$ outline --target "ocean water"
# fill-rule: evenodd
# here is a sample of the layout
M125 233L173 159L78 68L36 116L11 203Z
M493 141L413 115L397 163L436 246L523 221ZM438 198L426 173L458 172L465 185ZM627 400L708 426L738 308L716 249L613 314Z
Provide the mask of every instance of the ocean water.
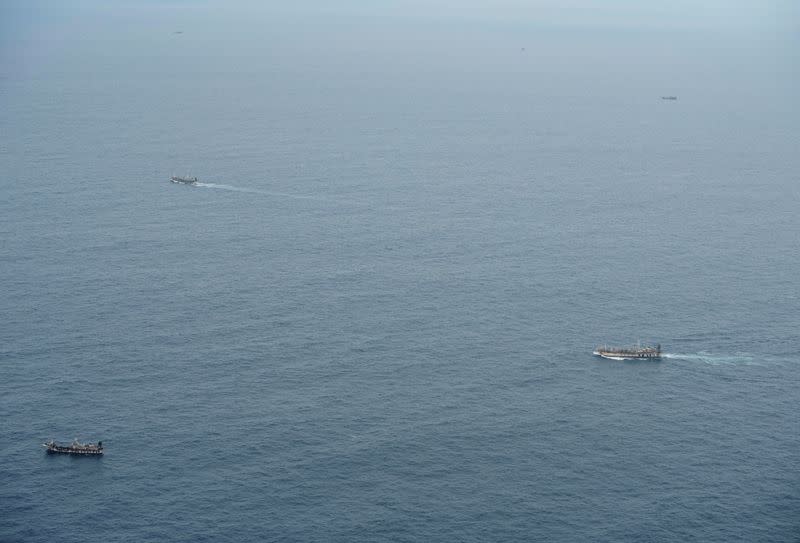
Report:
M797 541L800 536L800 355L800 124L796 54L799 43L767 6L759 23L677 25L639 18L628 25L552 19L487 17L477 7L460 18L446 12L385 12L350 2L337 11L308 3L282 8L243 3L8 3L0 42L0 542L97 541ZM660 342L668 355L659 362L616 362L591 356L596 343L630 343ZM47 456L43 440L103 440L107 453L102 459ZM199 176L197 188L167 182L174 173Z

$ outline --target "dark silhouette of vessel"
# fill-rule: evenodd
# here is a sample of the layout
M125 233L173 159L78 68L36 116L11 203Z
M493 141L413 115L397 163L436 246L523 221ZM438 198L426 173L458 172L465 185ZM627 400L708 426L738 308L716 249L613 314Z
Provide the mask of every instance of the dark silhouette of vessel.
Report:
M103 455L104 449L101 440L95 444L91 443L81 443L75 438L71 444L61 444L51 440L43 444L46 449L48 454L63 454L87 456L92 456Z

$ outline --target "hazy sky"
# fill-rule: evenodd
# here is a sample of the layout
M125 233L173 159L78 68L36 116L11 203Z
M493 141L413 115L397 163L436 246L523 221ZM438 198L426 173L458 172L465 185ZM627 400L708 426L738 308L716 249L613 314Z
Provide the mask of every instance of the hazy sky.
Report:
M174 48L158 40L171 39L173 30L185 31L183 40L190 43L183 66L212 57L231 57L231 69L295 63L303 69L391 69L429 65L432 69L493 67L505 52L527 48L528 59L542 69L561 71L561 65L577 74L597 70L623 79L646 72L646 64L659 64L665 80L703 78L718 74L720 88L736 86L742 78L782 81L778 85L797 87L797 53L800 49L800 0L789 0L509 0L301 0L283 1L241 0L0 0L0 67L38 66L37 62L45 58L57 66L83 66L84 52L102 53L104 43L113 43L113 51L144 69L153 64L151 60ZM62 51L72 55L62 63ZM517 62L513 57L500 62Z
M212 9L230 13L245 11L268 13L295 13L374 17L404 17L495 22L500 21L519 23L626 27L631 28L702 28L709 29L778 28L800 31L800 3L795 0L668 0L651 2L638 0L495 0L488 2L480 0L341 0L334 2L323 0L266 1L258 0L79 0L70 3L57 0L4 0L0 5L4 26L13 26L16 16L40 16L45 18L54 14L74 14L86 10L105 10L120 9L132 12L160 8L166 12L178 10Z
M337 2L322 0L302 0L291 2L265 2L253 0L232 3L241 6L248 4L260 11L302 12L333 15L410 17L454 21L478 21L554 25L606 26L624 28L723 29L740 30L750 28L800 30L800 3L795 0L675 0L653 1L629 0L495 0L488 2L481 0L341 0ZM164 3L174 5L188 5L192 2L173 0Z

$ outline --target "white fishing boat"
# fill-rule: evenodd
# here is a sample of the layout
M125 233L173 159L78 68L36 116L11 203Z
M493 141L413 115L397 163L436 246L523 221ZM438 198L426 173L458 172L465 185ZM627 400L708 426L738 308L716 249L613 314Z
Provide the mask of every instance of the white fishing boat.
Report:
M616 360L649 359L661 359L661 345L659 344L654 347L637 345L632 347L623 347L599 346L593 352L594 355L609 359Z

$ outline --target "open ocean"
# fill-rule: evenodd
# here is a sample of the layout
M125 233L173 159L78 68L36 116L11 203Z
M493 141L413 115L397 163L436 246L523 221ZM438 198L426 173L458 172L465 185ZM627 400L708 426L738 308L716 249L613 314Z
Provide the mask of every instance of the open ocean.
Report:
M397 15L348 0L339 11L306 2L282 9L253 3L9 2L0 11L0 267L0 542L499 541L800 542L800 129L798 39L776 7L756 23L638 24L482 19L481 13ZM659 362L619 362L592 357L595 344L635 342L661 343L668 355ZM47 456L41 443L76 438L105 443L103 458ZM169 184L170 174L199 176L198 187Z

